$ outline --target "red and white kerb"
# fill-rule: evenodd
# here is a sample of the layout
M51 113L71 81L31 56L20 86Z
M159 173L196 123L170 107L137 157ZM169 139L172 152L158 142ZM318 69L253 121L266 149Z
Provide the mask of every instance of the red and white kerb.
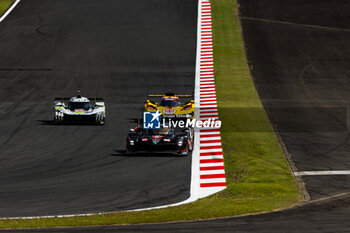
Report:
M197 94L198 101L197 101L197 117L199 120L214 119L218 120L217 101L216 97L214 73L213 60L212 31L211 6L209 1L201 1L200 33L200 46L199 61L200 65L199 72L199 94ZM221 142L220 129L211 129L199 129L199 151L200 157L199 161L200 189L204 189L213 188L212 193L216 190L219 191L226 187L226 183L222 147Z

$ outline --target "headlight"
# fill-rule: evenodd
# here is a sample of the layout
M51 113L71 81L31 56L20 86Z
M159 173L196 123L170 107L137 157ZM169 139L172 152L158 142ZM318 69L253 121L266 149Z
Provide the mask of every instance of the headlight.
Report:
M177 141L177 144L180 148L183 144L183 140L181 139Z
M134 141L132 140L129 141L130 145L134 146L132 145L134 145Z

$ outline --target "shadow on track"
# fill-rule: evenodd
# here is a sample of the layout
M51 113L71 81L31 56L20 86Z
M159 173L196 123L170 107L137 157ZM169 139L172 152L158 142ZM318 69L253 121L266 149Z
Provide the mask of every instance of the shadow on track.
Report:
M127 157L163 157L186 157L183 155L179 155L175 153L169 152L170 153L160 152L139 152L131 154L126 153L126 150L116 150L115 153L114 153L109 156Z
M38 120L36 121L39 125L43 125L58 126L63 126L61 125L70 126L104 126L102 125L91 122L63 122L57 123L52 120Z

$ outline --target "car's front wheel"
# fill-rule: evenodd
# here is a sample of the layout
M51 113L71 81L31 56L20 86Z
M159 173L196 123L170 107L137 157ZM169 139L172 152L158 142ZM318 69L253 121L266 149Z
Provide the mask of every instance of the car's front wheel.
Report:
M181 155L185 156L188 155L189 150L188 150L187 146L185 149L181 150L179 150L178 154Z
M96 121L95 119L96 124L103 125L105 124L105 116L103 115L98 114L97 116L96 114Z

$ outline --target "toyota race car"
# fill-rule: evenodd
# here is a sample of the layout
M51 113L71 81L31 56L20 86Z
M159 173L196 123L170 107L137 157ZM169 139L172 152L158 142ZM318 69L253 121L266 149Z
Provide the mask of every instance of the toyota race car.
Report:
M183 128L165 127L158 129L146 129L141 126L134 129L130 129L126 142L126 149L127 153L134 153L140 151L149 151L156 152L154 151L171 152L175 152L181 155L187 155L189 151L193 151L193 129L189 128Z
M156 103L148 99L145 103L145 111L150 112L156 112L157 110L161 113L164 118L186 118L194 119L194 114L195 108L193 99L189 101L184 103L180 102L180 97L183 98L191 98L194 96L190 95L176 95L171 91L169 91L163 95L148 95L148 97L152 98L157 97L161 97L160 103Z
M90 122L102 125L105 123L105 104L102 98L90 98L79 96L68 98L64 98L56 97L53 106L54 119L54 123L67 122Z

